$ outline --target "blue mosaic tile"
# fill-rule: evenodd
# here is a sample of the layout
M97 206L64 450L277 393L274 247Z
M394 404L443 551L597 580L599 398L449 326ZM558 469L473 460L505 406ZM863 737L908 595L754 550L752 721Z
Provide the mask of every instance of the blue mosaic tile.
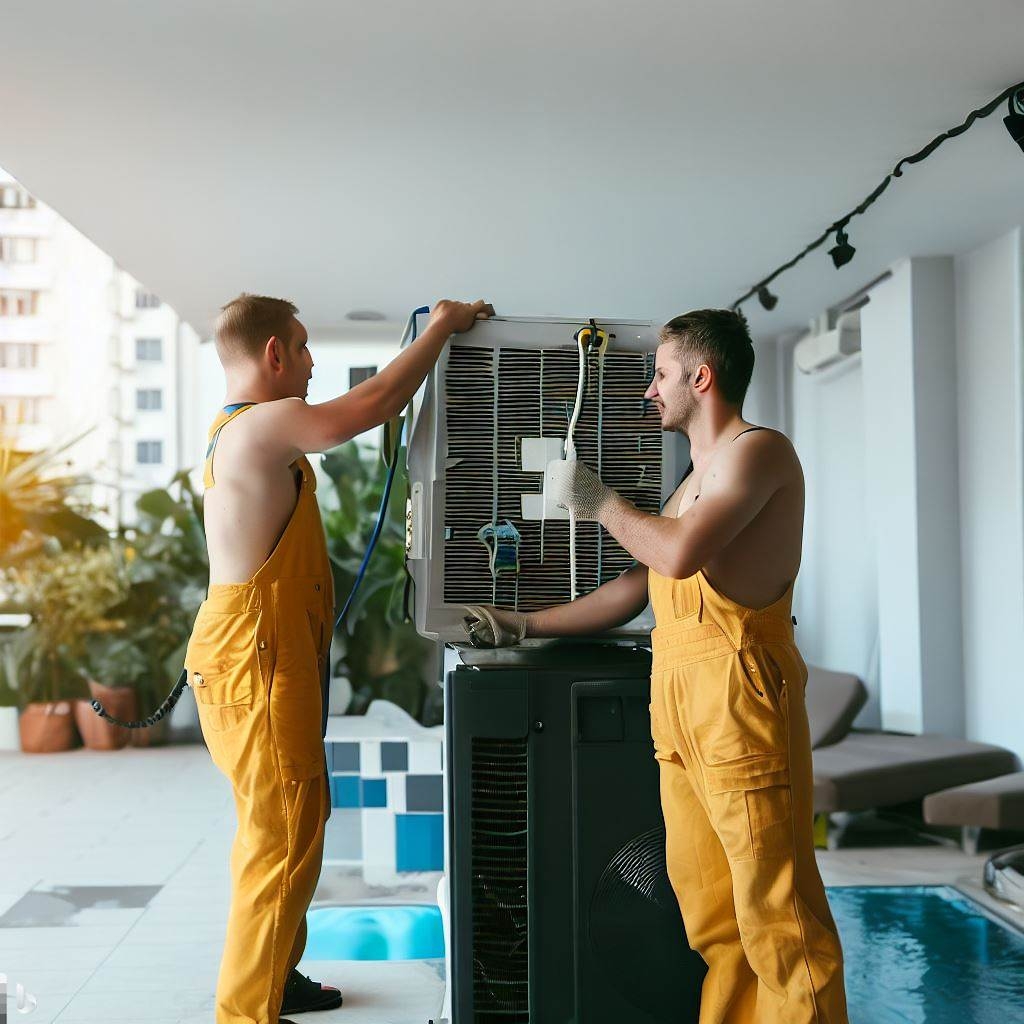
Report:
M381 763L382 771L408 771L409 759L408 742L381 742Z
M397 814L396 819L396 867L398 871L432 871L443 870L444 862L443 814Z
M361 805L367 807L383 808L387 806L387 794L386 779L361 779L362 796Z
M406 811L435 812L443 812L443 775L407 775L406 780Z
M360 771L360 746L358 742L336 742L331 744L332 748L332 771L355 772Z
M331 785L332 807L358 808L360 804L360 778L355 775L331 775Z

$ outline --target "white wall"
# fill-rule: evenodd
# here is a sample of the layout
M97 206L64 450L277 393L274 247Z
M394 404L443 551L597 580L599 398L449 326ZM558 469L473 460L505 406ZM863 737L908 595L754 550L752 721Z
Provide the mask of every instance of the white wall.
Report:
M873 522L867 508L866 455L864 432L863 368L859 357L817 375L804 375L793 367L791 344L779 350L789 381L788 429L805 470L806 506L803 562L794 595L797 639L806 661L821 667L855 673L866 682L870 698L856 725L870 727L880 725L877 655L877 576Z
M1021 662L1014 652L1024 648L1024 571L1021 422L1022 328L1022 231L1018 228L956 259L957 350L959 386L960 514L962 527L964 672L966 685L966 736L1004 745L1024 756L1024 706Z

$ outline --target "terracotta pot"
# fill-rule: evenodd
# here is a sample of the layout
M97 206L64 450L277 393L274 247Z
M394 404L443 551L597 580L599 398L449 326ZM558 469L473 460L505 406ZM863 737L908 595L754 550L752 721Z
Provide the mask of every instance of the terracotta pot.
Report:
M149 747L166 745L169 739L169 725L172 712L152 726L139 729L130 730L130 745L134 747Z
M125 747L130 741L132 730L117 726L100 717L86 700L77 700L75 704L75 719L86 747L95 750L113 750ZM89 685L91 696L99 701L110 715L123 720L137 719L137 702L135 690L131 687L109 687L90 680Z
M26 705L19 718L19 731L21 750L28 753L49 753L70 750L77 746L77 736L71 701L55 701L51 702L32 702Z

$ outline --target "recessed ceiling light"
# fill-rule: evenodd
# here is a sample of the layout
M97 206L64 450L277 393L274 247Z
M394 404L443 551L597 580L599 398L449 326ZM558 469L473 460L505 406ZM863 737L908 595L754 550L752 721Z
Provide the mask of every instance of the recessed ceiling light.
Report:
M375 310L357 309L348 312L345 316L346 319L352 321L382 321L386 319L384 314Z

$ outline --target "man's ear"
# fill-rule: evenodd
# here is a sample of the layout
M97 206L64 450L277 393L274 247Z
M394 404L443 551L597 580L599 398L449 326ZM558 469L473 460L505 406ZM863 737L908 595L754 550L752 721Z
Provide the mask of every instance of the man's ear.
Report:
M270 337L265 350L269 361L272 368L276 370L281 367L281 342L276 335Z

